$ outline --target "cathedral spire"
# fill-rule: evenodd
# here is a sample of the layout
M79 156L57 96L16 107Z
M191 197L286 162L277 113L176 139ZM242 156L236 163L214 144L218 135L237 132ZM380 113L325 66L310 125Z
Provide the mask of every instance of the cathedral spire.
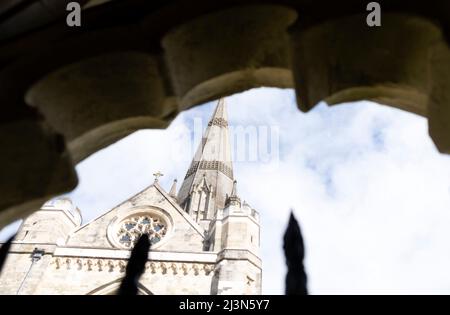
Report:
M229 140L228 125L225 101L222 97L219 101L209 122L201 142L198 148L180 189L178 196L178 200L181 206L198 221L203 220L210 220L214 218L217 209L224 208L227 194L231 193L233 185L233 172L231 154L231 148Z

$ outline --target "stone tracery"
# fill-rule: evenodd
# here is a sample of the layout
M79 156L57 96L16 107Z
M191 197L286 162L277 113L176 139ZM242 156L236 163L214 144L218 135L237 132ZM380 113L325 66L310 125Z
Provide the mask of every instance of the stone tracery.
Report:
M122 221L118 229L117 234L117 238L120 244L128 248L132 247L142 234L147 233L149 236L150 241L152 245L158 243L166 235L167 229L167 224L160 218L146 214L144 215L138 215L130 217Z

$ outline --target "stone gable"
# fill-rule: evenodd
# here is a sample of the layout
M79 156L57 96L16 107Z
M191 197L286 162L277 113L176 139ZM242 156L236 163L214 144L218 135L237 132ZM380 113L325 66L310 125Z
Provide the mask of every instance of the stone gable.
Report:
M108 230L118 221L129 213L153 211L165 213L171 221L171 231L166 235L167 239L163 239L164 243L160 246L156 245L154 250L163 251L180 250L181 247L186 251L202 251L204 240L204 230L189 216L182 210L170 196L166 194L158 184L154 184L110 210L101 216L81 227L68 236L66 246L88 247L99 248L117 248L108 237Z

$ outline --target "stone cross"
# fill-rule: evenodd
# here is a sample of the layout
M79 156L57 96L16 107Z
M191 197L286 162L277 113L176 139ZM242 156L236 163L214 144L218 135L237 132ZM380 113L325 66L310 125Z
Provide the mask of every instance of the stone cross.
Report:
M163 174L159 171L153 174L153 175L155 178L155 180L153 181L158 182L158 178L164 175L165 174Z

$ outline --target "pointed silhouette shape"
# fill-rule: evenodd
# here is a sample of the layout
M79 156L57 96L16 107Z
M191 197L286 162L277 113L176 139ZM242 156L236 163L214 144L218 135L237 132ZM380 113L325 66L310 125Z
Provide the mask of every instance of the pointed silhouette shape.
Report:
M289 222L284 237L284 244L283 246L285 254L287 267L288 271L286 276L285 287L285 295L308 295L307 286L307 276L305 272L303 263L304 255L304 247L303 240L299 224L291 211Z
M176 198L177 196L177 179L174 179L172 186L170 190L169 194L172 198Z
M1 271L3 266L6 260L7 255L9 251L9 249L16 235L15 233L6 243L4 243L0 249L0 273Z
M148 259L148 254L150 247L150 243L149 238L147 234L142 234L132 250L126 269L126 273L124 278L118 291L118 295L137 295L138 289L138 283L139 279L145 270L145 265Z

